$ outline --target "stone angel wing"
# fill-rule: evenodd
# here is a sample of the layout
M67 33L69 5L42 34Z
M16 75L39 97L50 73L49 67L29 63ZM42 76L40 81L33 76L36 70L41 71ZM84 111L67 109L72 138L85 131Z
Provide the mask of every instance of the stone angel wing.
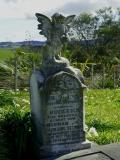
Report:
M67 27L65 27L67 36L68 36L68 34L70 30L70 29L72 26L71 25L75 17L75 15L71 15L66 17L65 17L64 21L64 25Z
M65 16L64 24L67 25L71 23L75 17L75 15L71 15L66 17Z
M42 35L44 35L48 40L50 37L52 28L52 24L50 19L46 16L42 14L38 13L35 14L39 23L38 25L38 29L42 31L38 32Z

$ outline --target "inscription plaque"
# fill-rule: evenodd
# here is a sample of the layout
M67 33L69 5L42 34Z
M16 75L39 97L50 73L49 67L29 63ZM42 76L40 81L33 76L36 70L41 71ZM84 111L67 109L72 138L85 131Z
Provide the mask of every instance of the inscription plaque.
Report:
M65 153L79 149L83 148L86 146L81 144L85 142L84 122L83 105L83 88L81 85L80 81L74 76L68 73L64 72L61 72L57 74L48 79L40 94L44 100L43 106L43 110L42 111L44 116L43 119L44 119L43 123L43 134L44 132L43 139L44 144L41 148L42 152L46 152L46 154L53 154L51 155Z

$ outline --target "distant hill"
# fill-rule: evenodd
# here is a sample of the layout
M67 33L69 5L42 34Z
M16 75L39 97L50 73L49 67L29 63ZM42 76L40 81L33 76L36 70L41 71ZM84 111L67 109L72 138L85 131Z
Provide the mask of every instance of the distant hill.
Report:
M47 42L43 41L24 41L20 42L0 42L0 48L17 48L23 46L42 46Z
M47 43L44 41L22 41L20 42L0 42L0 48L17 48L26 46L37 47L45 45ZM81 40L82 41L75 40L73 40L69 42L70 44L75 45L81 45L79 44L83 45L86 45L87 42L87 45L95 45L95 40L85 40L87 41Z

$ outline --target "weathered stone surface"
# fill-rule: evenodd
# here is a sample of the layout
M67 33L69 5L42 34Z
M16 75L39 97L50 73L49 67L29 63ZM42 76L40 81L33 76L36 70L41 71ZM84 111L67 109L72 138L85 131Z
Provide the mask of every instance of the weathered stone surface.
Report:
M81 157L75 158L75 160L111 160L111 158L110 158L104 154L99 152L100 153L94 153L90 155L85 155Z
M83 102L83 89L84 89L82 84L78 78L66 72L59 72L53 76L49 77L46 81L42 88L40 88L39 93L40 97L38 97L39 103L38 101L38 105L42 106L36 111L36 113L33 112L33 116L36 120L37 126L35 127L40 129L36 131L38 136L37 135L36 141L38 141L40 145L39 146L38 152L40 153L39 157L44 157L45 155L50 156L51 156L68 153L72 151L73 151L90 147L90 143L86 142L85 140L84 123ZM37 101L36 99L35 103L36 105ZM38 116L35 115L37 114ZM40 114L40 119L39 117Z
M65 17L62 15L58 13L56 13L50 18L42 14L38 13L36 13L36 15L37 19L40 24L38 24L38 29L40 30L40 34L45 36L47 38L47 42L44 48L42 54L43 52L43 61L42 66L45 70L47 68L45 67L51 68L53 66L59 67L57 66L65 67L70 65L68 60L66 58L60 57L60 53L62 49L63 43L67 38L68 34L67 33L69 29L69 25L72 21L74 19L75 15L72 15ZM45 74L49 74L53 71L51 70L46 70Z
M90 147L90 143L85 143L84 121L83 106L83 89L81 84L79 80L74 76L65 72L61 72L57 74L48 79L43 89L40 93L42 97L43 100L44 98L43 105L44 125L43 130L45 134L43 136L43 140L44 144L41 148L43 153L44 151L47 155L52 154L52 155L56 154L60 154L70 152L74 150L82 149Z
M89 155L90 154L82 156L73 158L71 159L78 160L113 160L106 155L103 153L100 152L96 153L92 153Z
M91 148L86 150L73 152L69 154L68 154L56 159L57 160L71 160L69 159L76 160L120 160L120 143L112 143L114 144L110 144L101 146L94 146Z

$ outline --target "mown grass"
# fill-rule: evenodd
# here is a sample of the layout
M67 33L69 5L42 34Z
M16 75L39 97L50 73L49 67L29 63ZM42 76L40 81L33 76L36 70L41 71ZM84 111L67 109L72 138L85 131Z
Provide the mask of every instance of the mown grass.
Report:
M86 111L86 123L90 129L90 127L92 127L96 128L98 134L97 138L96 136L89 137L87 138L99 144L106 144L114 142L120 142L120 90L111 90L107 89L105 90L88 90L85 97Z
M12 57L14 53L13 53L12 49L6 48L0 48L0 62L2 60L3 61Z
M30 118L30 110L29 93L25 91L19 91L17 92L0 90L0 102L1 100L0 109L0 138L3 137L0 141L0 158L1 160L5 160L9 159L14 160L27 159L32 160L32 154L31 156L32 150L34 148L31 148L32 144L32 134L31 130L32 124ZM86 123L88 127L89 128L93 127L97 130L98 136L93 135L89 137L87 133L87 138L91 141L93 141L99 144L108 144L114 142L120 142L120 90L98 90L94 89L96 90L89 90L85 91L85 109Z

